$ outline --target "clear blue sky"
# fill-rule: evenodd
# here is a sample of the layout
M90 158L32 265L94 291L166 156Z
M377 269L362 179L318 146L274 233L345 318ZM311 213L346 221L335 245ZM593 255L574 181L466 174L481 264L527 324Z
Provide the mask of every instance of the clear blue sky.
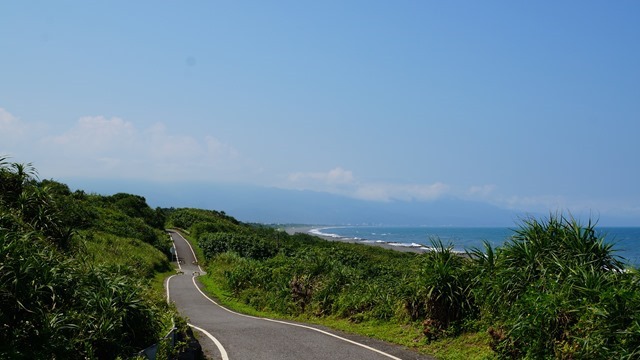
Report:
M10 154L15 161L34 163L43 178L84 180L89 178L167 182L205 181L324 191L372 201L429 201L448 196L484 202L522 211L566 210L640 219L640 1L251 1L46 1L36 2L2 1L0 9L0 154Z

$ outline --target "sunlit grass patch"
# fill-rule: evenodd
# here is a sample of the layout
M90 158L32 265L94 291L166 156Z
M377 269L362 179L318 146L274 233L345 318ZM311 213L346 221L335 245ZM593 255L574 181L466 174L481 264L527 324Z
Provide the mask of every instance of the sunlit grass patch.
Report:
M147 278L151 278L158 272L163 272L171 270L167 256L150 244L137 239L121 237L112 234L101 232L93 232L89 233L85 233L85 240L82 246L86 249L86 253L93 258L96 263L130 268L130 271L141 277Z

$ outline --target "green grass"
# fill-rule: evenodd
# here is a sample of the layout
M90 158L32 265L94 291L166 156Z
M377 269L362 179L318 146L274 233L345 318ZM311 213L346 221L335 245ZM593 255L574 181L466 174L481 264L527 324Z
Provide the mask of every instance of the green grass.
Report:
M163 272L156 273L153 278L150 279L150 286L152 290L165 296L166 290L164 286L166 279L176 273L177 268L174 267L170 270Z
M163 273L171 270L170 264L166 256L160 251L152 245L138 239L121 237L108 233L91 231L91 233L85 233L86 240L82 245L89 256L93 257L93 261L98 264L106 264L123 267L130 267L135 275L145 278L153 278L157 272Z
M306 315L296 316L286 316L277 313L256 309L235 299L231 293L221 287L219 280L225 270L225 266L217 266L205 276L198 277L198 281L203 284L205 293L216 300L219 304L239 313L255 316L294 321L320 325L333 329L378 339L403 346L424 354L432 355L439 359L456 360L482 360L495 359L493 352L489 346L489 337L483 333L467 333L453 339L447 339L428 343L422 334L420 323L408 324L399 324L394 322L376 321L366 321L358 323L335 317L315 317Z
M374 338L407 347L417 352L434 356L440 359L486 360L495 358L493 352L489 346L489 337L484 332L476 333L465 333L455 338L428 342L422 332L422 324L418 322L401 324L394 321L367 320L356 323L347 319L332 316L318 317L305 314L297 316L292 316L261 309L257 309L235 298L232 293L223 287L225 271L233 268L234 264L213 259L207 267L207 275L198 277L198 281L203 284L205 293L216 300L219 304L239 313L255 316L294 321L324 326L332 329ZM204 259L203 253L195 240L188 233L180 232L190 242L199 260ZM381 255L378 248L362 247L356 249L369 256L390 256L385 252ZM392 256L403 256L394 252Z
M483 332L477 332L473 333L465 333L453 338L447 338L435 341L425 347L425 349L439 359L448 360L466 360L470 359L483 360L491 360L498 359L497 355L490 349L489 345L490 339L487 333Z

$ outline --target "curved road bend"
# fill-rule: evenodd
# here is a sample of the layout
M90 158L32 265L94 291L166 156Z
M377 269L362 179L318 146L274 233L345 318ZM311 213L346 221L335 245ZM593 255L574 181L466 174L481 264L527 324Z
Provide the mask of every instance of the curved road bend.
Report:
M195 257L188 243L177 233L170 231L178 256L185 261L181 265L184 275L173 276L167 282L167 291L170 301L174 302L182 315L188 318L189 323L199 331L204 330L208 333L200 337L200 342L206 355L214 359L247 360L285 360L314 359L367 360L413 359L426 360L433 360L433 358L415 353L399 346L376 340L317 327L296 323L257 318L238 314L221 307L203 295L199 290L200 285L193 276L194 272L201 272L198 266L193 264Z

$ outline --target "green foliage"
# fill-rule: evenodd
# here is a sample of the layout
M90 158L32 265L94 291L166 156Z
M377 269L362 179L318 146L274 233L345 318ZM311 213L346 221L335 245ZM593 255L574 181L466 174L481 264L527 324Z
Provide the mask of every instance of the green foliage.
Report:
M51 180L44 180L37 185L40 187L49 189L54 199L54 202L59 212L59 216L64 222L67 227L77 230L84 229L88 229L95 225L98 221L98 212L94 203L90 202L88 197L83 191L79 190L72 193L67 185Z
M453 324L473 315L475 311L475 305L472 300L471 289L471 273L467 265L467 259L454 252L452 244L445 246L440 239L431 239L433 250L423 255L423 262L418 279L418 288L414 291L419 299L412 299L412 307L417 305L423 308L426 318L424 322L425 328L425 335L430 338L437 338L441 332L447 329ZM414 318L416 313L421 314L420 309L410 309Z
M187 230L191 230L192 226L201 223L217 224L221 227L214 231L225 231L238 230L241 228L238 221L222 212L211 210L191 209L185 208L183 209L164 209L164 211L167 215L167 220L170 227L173 227Z
M171 267L165 254L151 245L135 238L121 237L112 234L94 231L90 232L84 231L79 234L85 239L82 244L83 252L88 257L92 257L90 262L118 267L120 272L126 272L137 278L152 278L156 273L169 271Z
M640 334L638 330L640 305L638 301L640 290L636 273L622 270L622 262L612 253L612 245L607 243L596 232L592 223L583 226L575 220L557 216L552 216L543 221L527 219L505 245L495 251L485 244L485 251L475 250L471 254L475 264L474 296L483 316L484 321L491 326L490 332L495 350L502 356L508 358L633 358L640 349Z
M155 342L166 328L167 321L177 314L168 308L162 297L151 294L142 279L168 267L168 260L161 252L142 240L163 249L167 238L149 224L145 214L150 214L141 203L143 199L133 196L119 196L116 200L96 195L88 196L80 191L72 193L66 185L51 180L37 181L35 170L28 165L12 164L0 157L0 340L0 358L23 359L39 358L82 359L127 357ZM124 202L120 200L132 198L136 201ZM79 240L78 232L82 233L83 242ZM118 234L135 238L121 238Z
M292 236L259 227L240 226L238 232L218 231L200 234L199 242L210 262L209 271L236 299L261 311L273 311L283 315L345 319L353 323L383 322L422 327L422 337L417 342L440 344L449 337L484 328L497 358L634 359L640 354L640 276L636 270L623 269L622 262L590 223L584 224L557 215L542 220L526 219L502 247L494 248L485 242L483 249L475 249L466 254L458 254L438 239L432 239L433 251L419 255L354 244L327 241L301 234ZM247 251L254 245L261 251Z
M218 254L226 252L234 252L244 257L261 260L269 258L275 255L277 249L269 244L264 240L255 236L233 233L206 233L199 237L198 242L206 257L210 258Z
M198 242L205 255L213 261L216 269L224 268L223 277L227 289L245 302L259 309L268 309L291 315L297 315L306 313L322 316L338 315L358 322L373 319L393 319L401 307L400 294L394 290L395 276L399 276L406 267L399 265L406 261L417 261L417 255L381 249L376 249L354 244L331 243L306 235L296 235L292 236L269 229L252 227L243 229L243 233L211 233L201 236ZM254 233L246 235L250 229Z
M0 158L0 228L7 229L17 232L25 232L36 231L64 250L69 246L72 235L72 230L61 215L61 209L55 201L53 191L50 186L38 184L37 179L37 171L29 164L8 163L5 158Z
M156 248L167 254L171 244L164 232L154 228L148 224L141 218L135 217L131 217L111 207L102 207L96 209L100 219L94 226L94 229L121 237L130 237L139 239L154 246Z
M32 234L19 235L5 232L0 235L0 262L2 269L0 275L0 338L4 339L0 347L0 358L114 358L119 355L126 356L153 342L161 325L160 304L150 303L140 284L131 277L114 274L113 269L96 266L63 255Z

